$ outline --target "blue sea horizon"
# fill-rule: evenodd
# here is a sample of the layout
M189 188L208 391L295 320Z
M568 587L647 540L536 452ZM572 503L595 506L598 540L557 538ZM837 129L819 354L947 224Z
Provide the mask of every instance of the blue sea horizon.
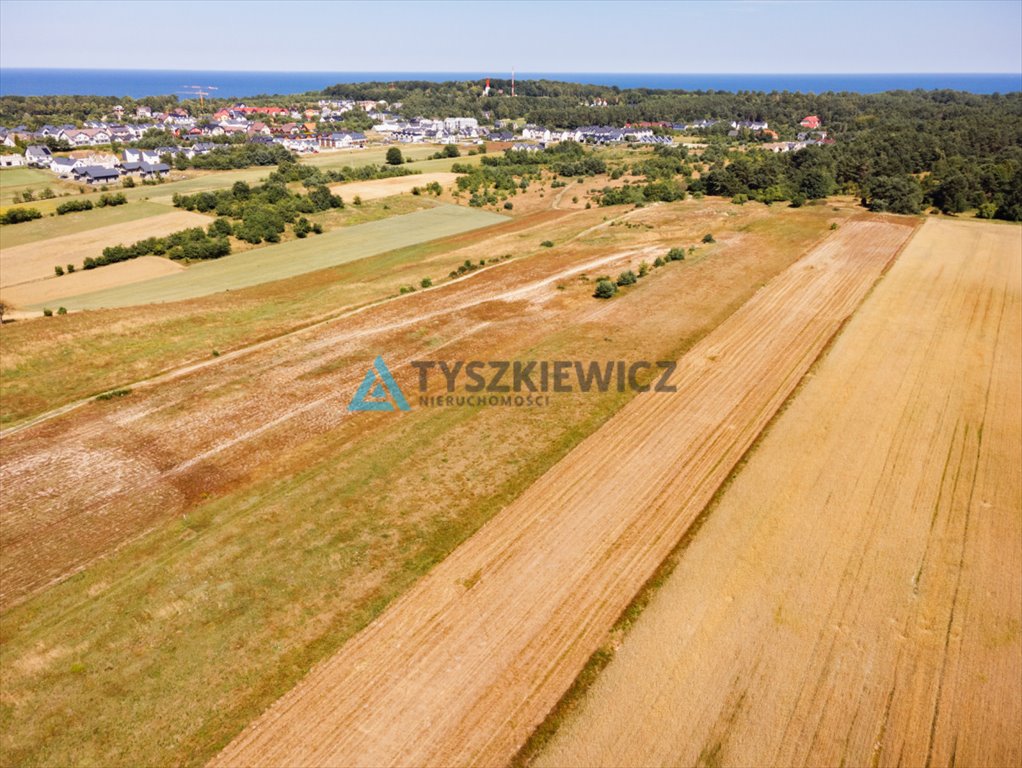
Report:
M377 81L421 80L435 82L511 77L509 72L262 72L248 71L49 69L29 68L0 69L0 95L93 95L137 98L173 94L186 97L188 86L216 86L216 97L240 98L264 95L286 95L317 91L334 84ZM535 79L556 80L622 88L671 89L694 91L794 91L808 93L839 92L872 93L894 90L957 90L980 94L1022 92L1022 73L773 74L769 73L728 74L642 73L547 73L517 72L518 80Z

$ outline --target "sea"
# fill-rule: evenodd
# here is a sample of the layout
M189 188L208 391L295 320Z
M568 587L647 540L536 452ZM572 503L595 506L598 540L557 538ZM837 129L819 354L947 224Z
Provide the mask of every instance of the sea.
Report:
M146 96L175 94L186 98L196 85L218 97L237 98L305 93L336 84L378 81L422 80L436 82L509 78L509 72L322 72L66 69L5 68L0 71L0 95L94 95L140 98ZM1003 93L1022 91L1022 73L874 74L763 74L573 73L516 72L516 79L544 79L610 86L621 88L676 89L695 91L784 91L809 93L840 92L873 93L894 90L928 90L951 89L980 94Z

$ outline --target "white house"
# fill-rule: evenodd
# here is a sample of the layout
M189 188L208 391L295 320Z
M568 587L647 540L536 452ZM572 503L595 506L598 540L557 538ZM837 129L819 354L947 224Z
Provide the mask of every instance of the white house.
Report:
M27 164L36 167L49 167L52 158L52 154L49 148L44 145L32 145L27 148L25 156Z
M0 167L18 167L26 165L26 160L24 156L20 154L12 153L14 154L4 154L0 155Z
M64 178L70 177L75 169L85 164L72 158L68 157L56 157L51 160L50 170L59 177Z

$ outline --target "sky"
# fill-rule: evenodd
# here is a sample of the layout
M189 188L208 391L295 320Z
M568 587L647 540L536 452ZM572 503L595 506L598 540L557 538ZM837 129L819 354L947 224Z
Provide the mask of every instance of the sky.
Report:
M207 0L0 0L0 67L317 71L467 72L516 70L524 72L827 73L1022 72L1022 0L916 0L888 2L877 0L741 0L717 2L617 2L594 0L559 2L462 2Z

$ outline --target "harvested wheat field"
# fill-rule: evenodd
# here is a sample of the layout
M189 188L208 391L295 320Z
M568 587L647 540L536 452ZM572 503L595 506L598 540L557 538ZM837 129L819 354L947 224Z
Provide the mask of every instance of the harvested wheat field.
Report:
M541 766L695 765L936 765L1005 766L1022 764L1022 469L1019 462L1022 443L1022 230L1011 226L930 220L841 335L814 375L755 451L594 685L536 761Z
M150 279L183 271L186 267L170 259L154 256L145 256L123 262L107 265L99 269L83 270L50 279L33 281L3 289L4 298L16 306L22 307L56 301L64 298L136 283Z
M200 214L184 211L174 211L134 221L115 224L0 250L0 287L7 287L54 276L54 266L71 263L80 268L85 257L99 257L105 247L120 244L128 245L149 237L159 237L191 227L205 227L213 219Z
M871 220L850 223L772 281L687 353L672 379L678 392L639 395L389 607L382 615L260 717L213 761L218 765L446 765L507 763L569 686L618 616L679 540L775 412L913 232L912 224Z
M353 182L331 185L331 190L334 194L341 195L346 202L350 202L356 195L364 201L376 199L409 192L416 187L422 188L432 182L437 182L444 187L452 183L458 178L459 174L447 172L435 172L365 181Z

